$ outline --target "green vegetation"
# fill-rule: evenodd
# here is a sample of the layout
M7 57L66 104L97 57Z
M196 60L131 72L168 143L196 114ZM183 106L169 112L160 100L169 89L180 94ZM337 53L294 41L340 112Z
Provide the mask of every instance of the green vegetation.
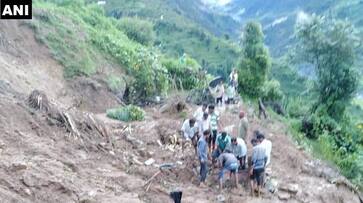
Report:
M273 79L266 82L262 88L261 92L262 100L265 101L281 101L283 98L283 93L281 90L279 81Z
M95 4L88 4L81 0L72 1L42 0L36 0L34 6L34 19L27 24L35 31L37 39L48 46L52 53L55 59L59 61L65 68L64 73L65 77L70 78L83 75L89 76L95 73L107 60L111 60L117 63L131 78L128 82L127 86L129 94L127 99L130 103L157 95L165 96L168 90L169 90L172 78L184 76L192 68L198 79L189 84L183 84L188 90L202 79L197 73L201 66L196 61L188 56L186 65L177 65L173 67L168 66L172 74L170 75L167 68L162 64L160 59L164 57L166 61L178 61L175 59L169 58L160 54L159 50L151 46L155 40L153 28L153 24L148 21L136 18L125 18L118 20L105 16L103 8ZM122 82L114 76L110 76L106 80L111 90L115 92L120 86ZM174 71L175 67L178 67L178 71ZM182 70L185 68L189 70Z
M353 39L358 39L351 33L354 33L353 27L348 23L341 21L326 21L325 23L323 18L317 16L313 16L306 22L300 23L297 28L297 35L300 40L301 47L306 61L314 65L317 75L316 86L319 97L316 103L314 111L322 105L326 108L327 114L329 116L336 120L340 120L340 117L343 116L347 105L353 97L358 85L358 75L353 65L355 60L354 47L357 42Z
M119 29L124 30L125 34L131 39L141 44L146 45L151 45L154 43L155 39L155 33L153 29L153 25L150 21L142 20L137 18L123 17L125 18L121 18L118 24Z
M309 16L309 18L297 25L297 35L299 43L300 56L304 63L309 63L313 65L317 76L312 91L317 95L317 99L309 102L308 99L294 99L289 101L287 111L292 120L297 120L302 121L300 125L294 124L295 132L303 132L309 140L314 152L319 156L336 164L340 168L342 173L358 185L363 186L363 169L361 166L361 154L363 146L363 142L362 131L360 130L347 112L350 108L353 97L358 85L358 76L357 72L354 68L355 56L355 46L357 43L353 28L347 22L332 20L327 20L318 16Z
M250 22L245 26L243 36L244 36L242 44L243 45L241 62L238 69L239 81L239 86L242 91L241 93L252 98L258 98L263 94L262 89L265 84L267 77L268 70L270 66L270 59L268 51L263 42L264 38L261 25L257 22Z
M198 63L194 60L188 57L183 58L180 61L171 59L165 59L161 62L166 68L171 76L172 80L174 83L176 87L176 89L186 90L190 90L194 88L196 88L204 84L204 75L201 75L201 68Z
M117 94L119 91L124 90L125 90L126 86L126 83L124 79L116 76L114 75L112 75L107 78L107 84L109 88L112 92Z
M235 59L238 55L238 48L230 41L218 38L208 32L199 24L189 18L194 16L189 15L191 11L197 15L198 11L193 10L200 5L190 6L196 4L196 1L178 1L144 0L132 1L126 0L109 0L105 7L107 14L121 20L124 18L137 16L138 18L153 22L156 35L155 45L165 54L170 57L179 58L185 53L195 59L201 65L203 69L207 70L210 74L223 76L227 78L230 71L234 65ZM188 13L184 13L184 9L188 9ZM216 21L209 24L215 26Z
M132 121L140 121L144 119L145 115L145 114L144 110L139 107L132 105L128 105L128 106L111 109L107 110L107 116L110 118L118 120L127 122Z

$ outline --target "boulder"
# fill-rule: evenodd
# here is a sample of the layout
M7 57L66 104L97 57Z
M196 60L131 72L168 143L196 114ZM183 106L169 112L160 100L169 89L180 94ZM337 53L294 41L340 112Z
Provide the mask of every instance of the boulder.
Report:
M144 163L146 166L150 166L151 165L156 161L152 158L149 159L144 162Z
M294 194L297 194L299 191L299 186L296 184L288 183L290 184L284 184L279 187L280 190Z
M282 192L284 191L278 193L278 198L281 200L286 200L290 199L291 196L290 195L288 192Z

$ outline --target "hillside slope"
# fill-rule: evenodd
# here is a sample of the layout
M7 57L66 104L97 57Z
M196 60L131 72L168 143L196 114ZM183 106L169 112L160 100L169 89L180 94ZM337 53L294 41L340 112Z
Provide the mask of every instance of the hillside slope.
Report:
M110 120L92 108L73 105L73 101L79 99L96 102L99 108L107 108L108 102L116 102L108 91L103 91L103 84L97 82L97 78L91 81L77 78L74 80L91 87L87 91L93 94L87 97L81 94L85 89L72 86L72 81L63 80L62 67L51 57L50 50L37 42L32 31L22 24L15 21L2 21L0 28L1 39L0 62L0 79L0 202L116 202L171 202L168 192L180 187L183 191L183 202L216 202L219 195L214 177L216 170L208 179L210 187L203 189L196 187L197 162L192 148L185 145L184 147L158 143L158 139L175 134L183 120L176 114L161 114L156 107L147 109L146 121L127 123ZM297 147L286 134L284 126L278 121L267 120L263 122L253 117L253 110L243 106L235 108L243 108L250 112L251 130L262 129L273 142L271 177L278 182L280 191L275 194L265 193L261 199L249 197L246 186L239 190L228 188L222 193L227 202L342 202L360 203L359 197L346 186L348 182L327 165L313 159ZM74 115L74 124L80 134L74 133L61 118L54 119L54 112L32 109L27 102L27 97L33 89L42 90L48 97L52 106L68 116ZM237 109L224 111L221 108L223 126L236 125ZM158 166L164 163L174 163L176 167L157 176L148 189L144 185L151 176L158 171ZM95 118L94 122L103 123L108 131L107 135L100 133L100 129L92 127L86 118ZM143 162L150 158L156 159L154 165L146 166ZM191 105L186 114L191 115L195 107Z

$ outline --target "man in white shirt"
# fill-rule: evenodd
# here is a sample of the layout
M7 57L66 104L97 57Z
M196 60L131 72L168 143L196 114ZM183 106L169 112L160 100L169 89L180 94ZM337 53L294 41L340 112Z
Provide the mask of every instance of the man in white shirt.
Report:
M232 71L229 76L230 80L230 81L232 84L232 85L235 89L237 88L238 80L238 73L236 69L234 68L233 67Z
M211 130L210 125L210 117L208 113L206 111L203 115L202 120L201 119L198 123L198 125L199 131L198 129L199 135L200 138L206 130Z
M196 125L195 127L196 120L193 118L189 119L186 119L183 124L181 129L183 137L187 140L192 140L197 132L198 132Z
M206 104L204 104L198 108L193 115L194 118L198 121L204 120L203 119L203 114L207 112L207 107L209 106Z
M266 168L269 165L271 157L272 143L270 140L265 139L265 136L260 132L258 133L257 134L257 138L260 142L260 144L264 149L265 147L267 160L266 163Z
M231 142L227 147L227 149L231 150L231 151L235 156L239 162L239 169L241 170L245 169L245 163L247 151L247 148L245 143L243 139L235 137L232 137Z

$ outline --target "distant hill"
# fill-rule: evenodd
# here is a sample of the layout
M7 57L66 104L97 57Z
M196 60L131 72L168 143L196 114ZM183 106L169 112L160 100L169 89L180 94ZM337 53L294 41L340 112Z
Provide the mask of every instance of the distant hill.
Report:
M258 20L263 24L264 32L266 36L266 44L270 47L272 55L277 56L283 55L286 51L292 40L296 19L299 13L304 12L312 14L313 13L343 19L347 19L359 29L363 29L363 15L360 14L363 10L363 1L361 0L309 0L283 0L279 1L275 0L231 0L228 4L221 6L217 6L214 4L206 4L210 11L212 11L218 15L226 15L240 24L235 29L242 27L247 21L254 20ZM200 0L204 2L213 2L213 0Z
M226 15L219 15L211 11L203 4L199 1L189 0L140 0L136 1L122 0L108 0L105 6L105 9L108 15L118 19L123 17L130 16L136 17L148 20L153 22L157 37L156 44L162 52L174 57L179 57L186 53L194 58L206 69L213 74L226 75L234 65L238 56L238 48L230 38L234 37L238 34L233 32L238 25L238 23ZM230 24L234 26L227 26Z

